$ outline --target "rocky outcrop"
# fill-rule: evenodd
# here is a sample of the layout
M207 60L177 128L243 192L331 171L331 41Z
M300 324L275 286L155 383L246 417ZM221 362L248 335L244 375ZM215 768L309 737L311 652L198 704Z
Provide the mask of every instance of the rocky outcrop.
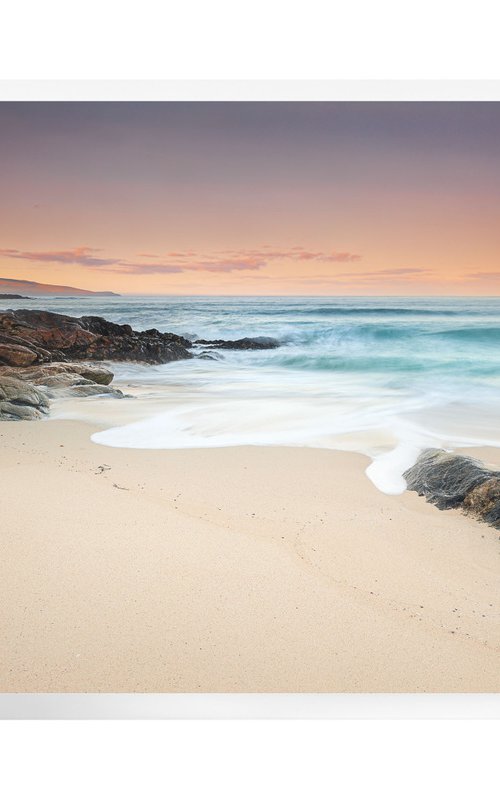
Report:
M4 378L15 378L33 386L40 387L47 398L54 398L67 396L84 397L99 395L108 395L116 397L124 397L123 393L118 389L109 385L113 378L113 373L106 367L100 364L90 364L83 362L54 362L46 364L24 368L0 367L0 381Z
M48 410L49 403L47 395L37 387L35 387L26 382L10 376L0 375L0 420L33 420L41 418Z
M85 397L101 395L107 395L115 397L124 397L123 393L118 389L110 385L114 374L102 364L91 364L84 362L53 362L45 364L22 368L0 367L0 391L5 386L4 393L11 395L15 387L20 394L14 398L6 396L0 399L0 404L10 403L0 410L0 419L37 419L48 411L49 399L64 397ZM43 403L30 402L34 400L43 398ZM15 403L15 409L10 406Z
M415 465L404 473L408 489L416 492L441 509L459 508L466 513L495 527L500 530L500 472L489 469L475 459L436 449L428 449L421 454Z
M194 344L208 346L220 349L239 350L253 350L274 349L280 347L280 342L274 338L268 337L247 337L237 340L210 340L200 339L195 341Z
M2 387L0 419L35 419L47 412L49 399L68 395L79 397L108 394L117 397L124 397L120 390L110 386L113 374L107 366L88 362L115 361L135 361L157 364L184 359L193 358L193 343L183 337L170 333L162 333L154 328L144 331L134 331L130 325L119 325L96 316L73 317L40 310L19 309L0 312L0 383ZM197 340L194 345L204 345L204 350L194 349L198 358L215 359L224 357L216 350L256 350L277 348L280 342L268 337L247 338L237 340Z
M159 364L193 357L191 350L194 344L216 349L239 350L260 350L277 348L281 345L278 340L268 337L247 337L236 340L198 340L193 343L185 338L172 333L163 333L154 328L143 331L134 331L130 325L120 325L96 316L73 317L41 310L20 309L0 312L0 365L25 368L29 366L49 363L85 360L98 361L108 360L127 361L136 361L153 364Z
M191 343L184 338L170 333L161 333L155 329L144 331L134 331L130 325L119 325L96 316L85 316L77 318L45 311L20 309L0 313L0 364L11 366L23 366L54 361L92 360L97 361L107 360L136 361L157 364L193 357L189 350Z

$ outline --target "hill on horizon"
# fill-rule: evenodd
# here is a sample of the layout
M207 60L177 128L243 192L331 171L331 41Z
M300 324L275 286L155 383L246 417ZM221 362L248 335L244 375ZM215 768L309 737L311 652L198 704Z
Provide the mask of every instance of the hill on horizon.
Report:
M56 295L57 296L71 296L75 295L82 296L120 296L116 293L111 291L92 291L69 286L46 284L28 280L4 278L0 277L0 292L6 292L21 293L32 296Z

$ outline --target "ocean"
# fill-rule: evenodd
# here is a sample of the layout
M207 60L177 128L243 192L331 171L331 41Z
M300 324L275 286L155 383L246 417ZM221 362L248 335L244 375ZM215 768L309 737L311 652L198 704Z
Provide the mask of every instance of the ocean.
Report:
M397 494L406 488L402 473L426 446L452 448L479 445L500 446L500 298L316 297L123 297L38 298L28 301L1 301L1 308L41 308L77 316L91 313L141 330L153 327L192 338L231 339L247 336L270 336L280 339L280 349L260 351L222 351L220 360L195 359L156 366L114 362L115 382L130 396L124 399L96 398L59 400L53 405L52 418L84 419L105 427L92 437L95 442L116 447L143 448L191 448L254 445L304 446L350 450L366 454L373 460L366 473L381 491Z

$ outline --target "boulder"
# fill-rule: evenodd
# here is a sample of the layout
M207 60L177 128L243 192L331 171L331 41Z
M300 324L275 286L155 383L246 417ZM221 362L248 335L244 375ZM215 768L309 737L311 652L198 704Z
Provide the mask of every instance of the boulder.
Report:
M428 449L421 454L414 466L404 473L408 489L416 492L441 509L459 508L466 513L490 524L500 529L500 472L490 469L475 459L437 449Z
M0 375L0 420L27 420L38 419L48 412L48 398L46 393L24 381L8 376Z

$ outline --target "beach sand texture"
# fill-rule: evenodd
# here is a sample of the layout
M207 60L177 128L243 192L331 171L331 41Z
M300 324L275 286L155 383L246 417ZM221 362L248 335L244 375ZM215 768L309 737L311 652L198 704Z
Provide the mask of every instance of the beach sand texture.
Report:
M4 692L495 692L500 690L500 544L498 532L455 511L439 511L411 492L391 497L381 494L363 474L369 459L350 453L308 448L242 447L196 450L124 450L92 444L89 437L96 428L83 423L50 420L43 422L4 422L0 428L2 526L0 562L0 690ZM492 462L493 449L473 452Z

